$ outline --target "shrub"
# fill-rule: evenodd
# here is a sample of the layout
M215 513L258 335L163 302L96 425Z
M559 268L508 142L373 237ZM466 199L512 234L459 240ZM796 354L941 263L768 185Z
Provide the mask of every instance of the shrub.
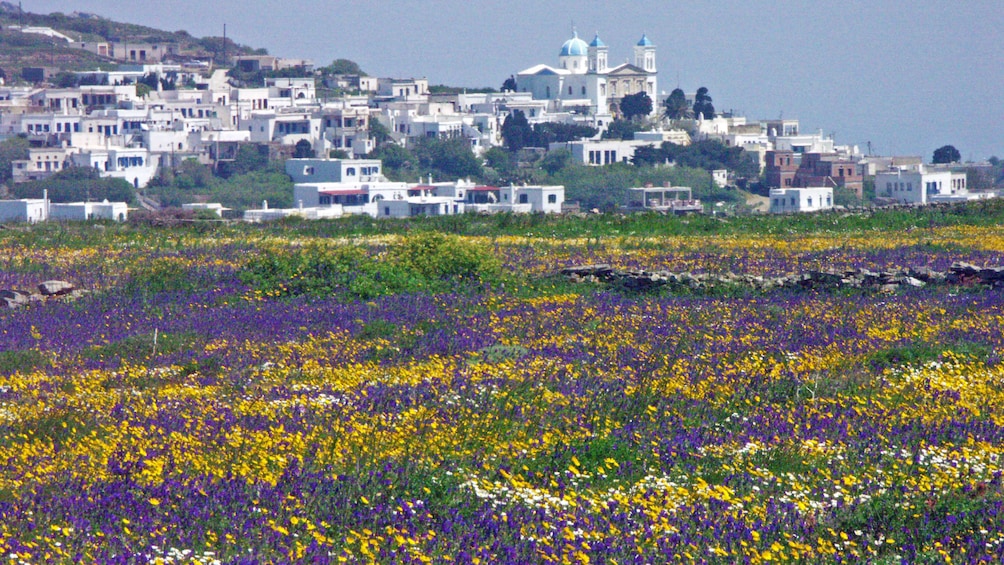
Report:
M331 246L312 244L295 249L281 248L268 249L251 260L240 272L241 279L259 291L280 296L302 295L325 296L341 294L354 299L365 299L393 294L423 292L442 292L456 290L456 283L478 284L491 281L498 276L500 269L498 260L472 243L459 237L427 232L408 237L401 243L382 253L372 253L364 247L356 245Z
M391 251L391 259L399 265L430 281L456 279L481 282L485 282L496 277L501 267L495 257L482 249L474 242L459 237L433 232L422 232L406 238L404 242Z

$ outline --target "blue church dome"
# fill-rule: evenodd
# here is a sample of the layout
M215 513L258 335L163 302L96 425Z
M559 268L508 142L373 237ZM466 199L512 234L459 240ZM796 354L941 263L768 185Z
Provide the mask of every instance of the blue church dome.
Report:
M590 42L589 46L591 47L595 47L599 48L606 47L605 43L599 38L598 33L594 36L594 39Z
M642 37L637 44L637 46L645 46L643 47L653 46L654 44L648 39L646 34L642 34L644 35Z
M577 32L575 32L574 37L565 42L562 46L559 56L587 56L588 52L588 46L585 41L584 41L578 37Z

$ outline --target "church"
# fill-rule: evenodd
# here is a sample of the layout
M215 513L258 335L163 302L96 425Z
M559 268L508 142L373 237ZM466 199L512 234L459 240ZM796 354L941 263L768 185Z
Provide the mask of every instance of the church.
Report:
M516 78L518 91L532 93L534 99L552 101L551 111L575 111L596 115L620 115L619 102L625 96L645 91L655 102L657 89L656 46L644 35L633 48L634 64L627 62L614 67L609 67L609 49L597 34L588 44L573 31L573 37L563 44L559 53L557 67L539 64L519 72Z

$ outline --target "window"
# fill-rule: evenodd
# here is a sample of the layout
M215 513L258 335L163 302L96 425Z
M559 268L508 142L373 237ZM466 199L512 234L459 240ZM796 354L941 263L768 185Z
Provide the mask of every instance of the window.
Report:
M812 197L808 197L807 199L807 203L808 207L812 207L813 205L813 201Z
M519 195L519 203L523 204L528 203L528 195L524 193Z
M790 205L795 207L796 201L795 197L791 197L790 200Z
M556 196L555 194L551 194L549 195L548 196L548 203L553 204L557 202Z
M581 88L581 93L584 97L586 94L586 88L587 87L583 86Z
M568 88L568 94L571 95L573 94L573 88L574 87L570 86Z
M346 177L347 176L355 176L356 174L356 170L354 167L350 167L345 170Z

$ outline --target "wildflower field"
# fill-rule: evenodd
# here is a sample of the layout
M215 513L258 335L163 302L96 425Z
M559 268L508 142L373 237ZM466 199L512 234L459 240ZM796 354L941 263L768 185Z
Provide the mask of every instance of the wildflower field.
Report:
M652 217L635 226L602 219L585 228L498 219L483 227L415 223L339 227L338 223L153 228L121 225L0 229L0 288L29 288L49 278L70 281L90 294L0 311L0 563L847 563L999 563L1004 561L1004 302L1000 289L966 286L911 289L894 293L805 291L642 294L566 281L554 274L562 267L588 263L676 271L781 274L815 268L930 266L942 270L956 260L990 266L1004 264L1004 230L996 222L945 213L907 227L875 219L766 220L761 231L715 222Z

